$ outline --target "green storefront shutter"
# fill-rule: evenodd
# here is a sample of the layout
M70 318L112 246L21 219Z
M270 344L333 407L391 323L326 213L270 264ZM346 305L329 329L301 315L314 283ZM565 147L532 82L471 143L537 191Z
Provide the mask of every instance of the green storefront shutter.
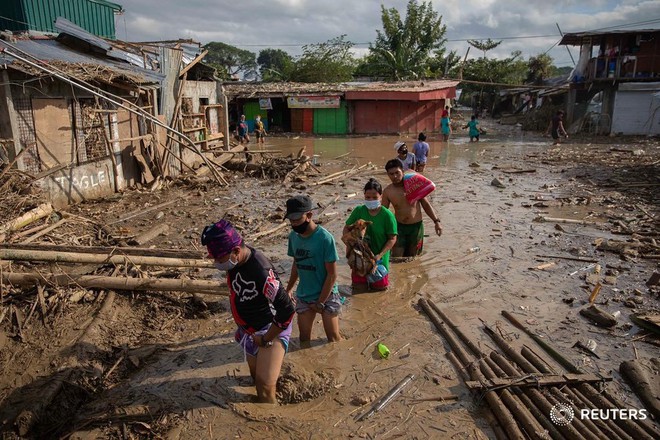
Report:
M260 115L266 131L269 129L268 125L267 110L260 109L259 102L248 102L243 104L243 114L245 115L246 119L250 132L254 131L255 125L255 119L257 115Z
M339 108L320 108L314 109L314 134L346 134L348 127L348 118L346 102L342 100Z

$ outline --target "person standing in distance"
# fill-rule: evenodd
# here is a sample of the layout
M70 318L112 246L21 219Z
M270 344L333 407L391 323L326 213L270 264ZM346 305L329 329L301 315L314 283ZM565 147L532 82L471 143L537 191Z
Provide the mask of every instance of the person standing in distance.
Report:
M419 133L418 137L418 141L413 145L413 152L415 156L417 165L416 166L415 171L421 173L424 171L427 161L430 148L428 143L426 141L426 135L423 133Z

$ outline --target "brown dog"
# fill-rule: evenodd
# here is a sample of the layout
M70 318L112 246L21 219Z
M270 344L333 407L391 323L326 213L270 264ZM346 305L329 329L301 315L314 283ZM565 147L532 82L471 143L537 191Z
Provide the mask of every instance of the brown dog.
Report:
M348 226L348 232L342 237L342 241L347 245L346 255L349 265L359 276L365 276L376 268L376 264L375 257L369 246L364 240L367 228L372 222L359 219L354 223Z

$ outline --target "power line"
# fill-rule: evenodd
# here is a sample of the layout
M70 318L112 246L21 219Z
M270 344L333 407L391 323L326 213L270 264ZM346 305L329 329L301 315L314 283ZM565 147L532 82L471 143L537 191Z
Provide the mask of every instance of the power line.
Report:
M519 36L499 37L477 38L472 38L448 39L444 41L449 42L466 42L469 40L485 40L489 39L494 40L505 40L528 39L541 38L558 37L554 33L549 35L541 35ZM245 47L301 47L306 45L315 44L315 43L284 43L280 44L241 44L238 46ZM361 42L352 44L356 46L360 46L372 44L371 42Z
M594 29L587 31L588 32L592 32L605 30L618 28L630 26L635 26L639 25L652 24L660 22L660 17L654 19L643 21L623 24Z

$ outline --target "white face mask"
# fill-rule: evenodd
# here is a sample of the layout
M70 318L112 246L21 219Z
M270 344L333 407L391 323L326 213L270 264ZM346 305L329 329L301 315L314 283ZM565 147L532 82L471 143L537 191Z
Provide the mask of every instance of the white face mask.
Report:
M229 271L235 268L238 263L238 261L234 262L231 258L231 254L230 257L226 262L222 263L216 261L215 260L214 265L218 270L225 271Z
M369 210L373 210L378 209L381 205L381 201L379 200L365 200L364 204Z

